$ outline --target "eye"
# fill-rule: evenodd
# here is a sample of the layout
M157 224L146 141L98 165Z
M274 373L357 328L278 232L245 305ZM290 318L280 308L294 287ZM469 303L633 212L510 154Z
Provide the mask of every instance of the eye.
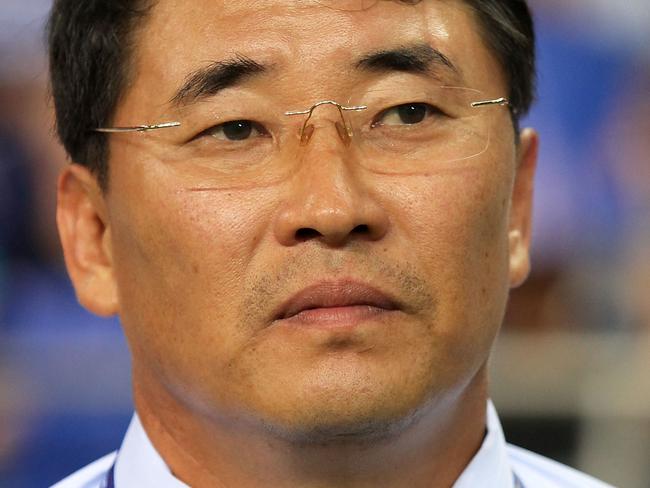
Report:
M401 125L413 125L421 123L428 117L432 115L441 113L438 109L426 103L407 103L390 108L380 113L373 125L373 126L382 125L390 126Z
M263 136L268 134L264 127L257 123L249 120L235 120L233 121L229 121L210 128L198 135L197 138L203 136L209 136L219 140L236 141L243 141L256 136Z

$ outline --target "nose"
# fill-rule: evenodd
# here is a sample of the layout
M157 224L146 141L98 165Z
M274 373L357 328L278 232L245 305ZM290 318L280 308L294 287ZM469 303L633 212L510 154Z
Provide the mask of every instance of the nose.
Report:
M354 157L336 132L334 124L329 123L329 127L321 126L310 139L308 146L302 148L298 171L286 182L284 199L278 212L274 226L274 231L277 241L286 247L309 241L319 241L332 248L342 247L353 241L377 241L384 237L389 227L388 214L377 193L367 180L367 174L353 161Z

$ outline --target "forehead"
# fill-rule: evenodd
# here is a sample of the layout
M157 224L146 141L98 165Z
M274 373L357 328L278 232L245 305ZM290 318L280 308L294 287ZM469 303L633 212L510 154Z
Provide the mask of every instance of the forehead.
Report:
M205 65L238 56L243 56L274 67L274 82L288 86L326 86L342 82L352 61L370 52L409 45L426 43L446 55L459 69L467 86L487 91L504 89L500 70L481 38L478 25L468 6L460 0L424 0L415 5L389 0L380 0L371 8L361 11L344 10L353 2L346 0L331 0L321 3L311 0L158 0L136 39L134 89L129 103L137 103L153 95L170 98L189 73ZM137 87L146 87L144 94Z

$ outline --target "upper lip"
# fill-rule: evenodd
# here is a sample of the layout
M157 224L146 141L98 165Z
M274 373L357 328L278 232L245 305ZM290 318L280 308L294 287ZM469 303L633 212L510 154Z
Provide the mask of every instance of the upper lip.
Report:
M390 295L362 282L346 280L347 281L324 281L304 288L285 301L278 307L274 316L275 320L287 319L305 310L319 308L328 308L366 305L389 310L396 310L402 308L398 301Z

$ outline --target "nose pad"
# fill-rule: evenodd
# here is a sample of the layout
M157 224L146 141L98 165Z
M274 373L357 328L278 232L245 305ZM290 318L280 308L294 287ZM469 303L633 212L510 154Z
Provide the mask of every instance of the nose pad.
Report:
M352 131L347 124L338 121L334 124L339 137L346 147L351 144L352 135ZM308 124L303 127L301 131L300 142L303 147L308 144L312 136L315 131L315 126L312 124Z
M338 116L338 120L330 120L335 126L337 133L345 146L349 146L353 135L353 131L348 121L344 115L344 111L358 111L367 109L367 106L344 106L332 100L323 100L315 104L307 110L293 111L284 112L286 116L308 115L300 130L300 145L304 146L309 142L315 131L314 123L310 123L315 110L319 107L324 106L331 106L335 108Z
M341 139L347 148L350 144L352 135L352 131L350 127L346 124L344 124L339 121L338 120L335 124L338 134Z
M308 124L304 125L301 131L301 136L300 141L302 146L303 146L307 145L313 134L315 130L315 128L313 124Z

